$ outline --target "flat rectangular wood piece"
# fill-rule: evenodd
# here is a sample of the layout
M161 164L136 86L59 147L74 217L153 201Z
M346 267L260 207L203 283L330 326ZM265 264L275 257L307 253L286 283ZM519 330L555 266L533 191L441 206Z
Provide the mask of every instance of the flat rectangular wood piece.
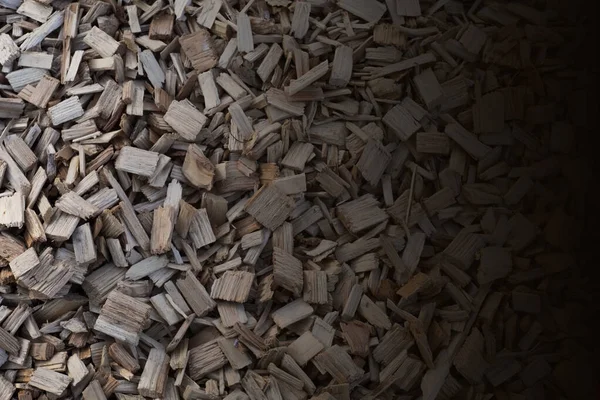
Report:
M180 278L176 282L177 287L186 301L197 316L201 317L205 315L215 307L216 303L210 297L203 285L197 279L192 272L188 271Z
M262 187L249 199L244 208L251 215L262 225L269 229L274 230L280 226L285 221L292 211L294 206L294 201L275 186L271 184Z
M303 277L302 262L286 251L278 247L274 247L272 259L273 265L273 281L274 285L279 286L291 292L297 297L301 294L303 287Z
M301 299L297 299L290 303L289 303L272 313L273 320L277 326L283 329L284 328L309 316L313 313L313 308L309 304L305 302Z
M322 343L314 337L312 333L308 331L304 333L287 347L287 352L299 365L304 366L313 358L322 351L324 347Z
M214 299L243 303L247 301L255 275L249 272L239 271L226 271L221 277L215 280L212 286L210 296Z
M420 125L406 108L401 105L396 105L386 113L383 119L384 124L390 128L402 141L406 141L415 133L420 129Z
M45 391L47 391L55 395L60 396L65 392L71 380L68 376L42 367L37 367L34 371L28 383L30 385L35 388Z
M342 348L338 345L334 345L315 357L316 360L329 375L338 383L350 383L355 382L361 378L364 372L364 371L355 364L349 354Z
M269 78L273 72L279 61L284 52L282 48L276 43L271 45L271 46L268 52L264 58L256 71L259 76L263 82L267 82ZM296 5L307 4L307 3L300 2Z
M359 198L343 204L337 207L337 214L341 221L348 230L353 233L357 233L382 222L388 219L388 215L378 207L378 203L372 195L364 195Z
M214 78L214 76L211 70L205 72L198 75L198 79L202 92L203 98L204 96L205 109L211 109L216 107L220 104L220 100L218 90Z
M446 127L444 132L470 155L477 160L484 158L489 152L492 149L478 140L476 136L457 123L449 123Z
M312 84L322 77L327 73L329 69L329 65L327 60L326 60L311 69L299 78L291 80L289 85L285 87L285 91L288 96L291 96L299 92Z
M0 400L10 400L16 390L15 386L3 376L1 376L0 379Z
M79 100L79 96L73 96L49 108L47 112L54 126L57 126L80 117L84 114L84 111Z
M55 205L58 209L68 214L76 216L85 220L97 215L100 211L95 205L84 199L73 191L69 191L61 196L56 202Z
M138 175L148 177L153 175L159 160L159 154L145 150L130 146L126 146L120 149L119 155L115 161L115 169Z
M82 396L84 400L105 400L106 396L103 389L98 380L92 380L88 385L82 392Z
M161 397L164 391L168 374L170 357L162 349L152 348L150 351L140 378L138 385L138 390L141 395L149 397Z
M33 104L39 108L45 108L50 100L54 94L60 83L58 79L53 78L48 75L44 75L37 84L35 88L32 90L31 94L26 97L25 100Z
M93 49L102 57L110 57L115 54L119 47L119 43L109 35L98 27L94 26L92 29L87 32L83 39L84 43L91 47Z
M447 135L443 133L433 132L418 132L416 135L416 148L419 153L447 155L450 153L450 140Z
M76 262L80 264L88 264L97 260L97 253L90 224L86 223L76 228L73 234L73 246Z
M414 82L418 92L428 109L432 110L432 109L441 104L445 96L443 89L437 79L431 68L429 68L414 77Z
M234 340L224 338L217 341L218 344L229 363L234 370L239 370L244 368L251 364L252 362L251 358L234 345Z
M218 61L218 56L215 49L209 32L204 29L199 29L196 32L179 37L179 42L183 51L192 64L195 70L199 73L204 72L214 67Z
M335 51L330 78L329 79L329 84L335 87L341 88L346 87L350 80L352 75L353 65L353 51L349 46L337 46Z
M314 146L309 143L294 142L290 148L281 162L281 164L289 168L300 172L304 170L305 165L308 160L313 152Z
M20 55L20 51L18 46L14 42L10 35L9 35L4 32L0 34L0 64L4 66L4 65L8 65L14 61Z
M4 144L6 149L11 156L24 172L27 172L34 168L38 161L36 156L23 139L16 135L10 135L4 139Z
M369 140L366 145L357 164L357 167L367 182L374 186L377 185L391 160L391 154L378 142L374 140Z
M221 349L218 340L211 340L190 350L187 369L191 379L198 380L209 373L219 369L228 363L228 359L227 358Z
M152 307L136 299L116 291L112 291L108 296L106 302L102 308L94 326L95 330L102 332L114 338L133 345L137 345L142 328L150 313Z
M327 279L327 273L324 271L304 271L303 286L303 299L310 304L325 304L328 302Z
M254 42L252 30L250 20L246 13L238 13L236 23L237 24L238 34L237 38L238 40L238 51L246 53L254 50Z
M303 1L299 1L295 3L294 11L291 22L291 31L296 39L301 39L305 36L308 31L309 25L309 20L311 9L311 3Z
M198 24L208 29L212 27L222 6L222 0L209 0L203 4L201 11L198 15L196 19Z
M374 0L363 1L359 0L343 0L338 3L339 7L360 18L370 23L374 23L378 22L386 11L386 6L378 1Z

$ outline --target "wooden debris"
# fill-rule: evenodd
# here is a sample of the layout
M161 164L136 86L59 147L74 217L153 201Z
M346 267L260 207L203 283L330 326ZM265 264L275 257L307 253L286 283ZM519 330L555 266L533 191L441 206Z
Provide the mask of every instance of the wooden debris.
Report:
M238 35L237 34L238 44L238 51L243 52L251 52L254 48L254 43L250 20L247 14L240 12L237 16L236 22Z
M0 60L0 64L4 66L5 65L10 65L20 54L20 50L9 35L5 33L0 33L0 54L2 54Z
M366 1L364 2L356 0L344 0L339 3L340 7L345 10L352 14L357 16L370 23L374 23L378 22L386 11L386 7L381 3L377 1L373 0Z
M114 291L109 294L106 302L102 308L100 315L95 322L94 329L104 333L117 339L135 345L137 345L143 325L150 312L152 307L136 299L121 293Z
M152 348L149 353L143 372L142 372L138 386L138 390L141 395L149 397L161 397L165 389L168 368L170 359L168 355L161 349Z
M191 144L187 149L187 151L182 168L182 173L193 186L210 190L212 186L215 173L215 167L212 162L208 159L197 145Z
M183 51L197 72L201 73L208 70L216 65L218 58L211 38L208 32L204 29L200 29L193 33L180 37L179 42Z
M290 81L290 83L285 89L286 95L291 96L299 92L315 82L322 77L328 72L329 68L329 64L326 60L311 69L300 77L294 80Z
M427 69L413 79L420 96L425 104L430 110L439 105L444 100L444 92L435 75L431 69Z
M337 213L340 220L349 231L353 233L357 233L373 226L387 220L388 218L387 214L379 208L377 202L373 196L369 195L364 195L358 199L345 203L337 207Z
M73 246L75 257L75 261L80 264L88 264L96 261L97 257L96 248L94 244L92 232L89 223L87 223L76 228L73 234Z
M347 383L353 383L359 380L362 376L364 372L362 369L356 366L347 352L338 345L334 345L315 357L316 360L322 367L326 371L340 384Z
M24 90L20 92L20 96L25 100L32 104L33 104L40 108L45 108L52 97L55 91L59 87L60 81L51 77L45 74L37 84L35 88L31 88L28 91L29 85Z
M350 80L352 73L352 55L353 53L351 48L347 46L338 46L335 51L329 83L332 86L341 88L346 86Z
M205 343L190 350L188 364L187 368L191 379L197 380L209 373L219 369L225 365L228 361L221 349L217 340L212 340Z
M8 353L13 355L17 355L21 346L16 338L8 332L1 328L0 329L0 337L2 345L1 344L0 348L4 350Z
M199 25L203 26L209 30L213 25L217 16L222 5L222 0L212 0L207 3L203 5L201 12L198 15L196 20Z
M281 162L283 166L284 166L297 171L303 171L306 163L310 157L313 151L314 147L311 143L305 143L295 142L290 148L286 155Z
M211 290L211 298L216 299L241 303L245 303L248 298L254 278L254 274L241 271L226 271L221 278L216 279Z
M303 278L302 265L301 261L297 259L287 252L280 248L276 247L273 250L273 283L286 289L299 296L303 287Z
M80 117L84 114L84 111L79 100L78 96L73 96L68 99L61 102L53 106L48 109L48 114L54 126L57 126Z
M25 200L23 194L19 192L16 192L10 196L0 197L0 206L3 211L0 215L0 227L7 228L21 228L25 222L24 216L25 204Z
M251 358L246 354L242 352L236 347L231 339L219 339L218 344L229 363L234 370L239 370L244 368L251 364L252 362Z
M308 304L301 299L297 299L272 313L273 320L280 328L284 328L305 318L309 316L313 313L313 308Z
M391 156L389 153L380 143L373 140L369 140L363 151L361 156L357 164L357 167L363 176L371 185L376 186L380 180L388 165L391 160Z
M83 390L82 395L85 400L90 400L95 399L100 400L107 399L103 389L98 380L94 380L89 383L87 387Z
M288 346L287 353L300 365L305 365L318 354L319 354L324 347L322 343L314 337L311 332L306 332Z
M309 25L309 19L311 8L311 4L307 2L302 1L295 3L294 11L291 23L291 32L293 32L296 39L301 39L305 36L308 31Z
M272 230L274 230L280 226L290 214L293 210L294 204L293 200L287 196L274 185L267 185L260 188L248 201L245 206L245 210L264 226Z
M98 27L92 27L92 29L87 32L83 39L84 43L91 47L94 50L102 57L109 57L113 56L119 47L119 43L115 40L109 35Z
M326 304L328 300L327 289L327 274L323 271L304 271L304 276L303 283L304 281L303 297L306 302L313 304Z
M275 42L270 48L269 52L266 55L259 66L256 72L263 82L267 82L272 73L276 67L280 59L283 54L283 51L280 46ZM306 4L304 3L298 3L301 4Z
M16 389L14 385L12 383L2 376L1 378L0 376L0 399L5 400L10 400L12 397Z
M172 101L164 117L164 121L168 124L179 134L186 140L193 141L200 132L207 120L207 119L199 110L195 108L193 104L187 100L181 101Z
M60 397L65 392L71 380L68 376L42 367L35 368L35 370L29 380L28 384L33 387L41 390L49 392Z
M590 209L592 141L584 139L593 114L591 68L579 63L589 52L586 8L555 2L475 2L402 0L114 1L0 0L0 368L0 400L86 399L381 400L592 398L588 321L592 321L594 275L584 267L590 245L583 226L595 227Z
M0 118L18 118L22 113L25 106L25 102L21 99L15 98L0 98Z
M189 271L185 274L185 278L181 278L177 280L177 287L190 307L199 317L203 316L215 307L215 302L211 299L206 290L193 274Z

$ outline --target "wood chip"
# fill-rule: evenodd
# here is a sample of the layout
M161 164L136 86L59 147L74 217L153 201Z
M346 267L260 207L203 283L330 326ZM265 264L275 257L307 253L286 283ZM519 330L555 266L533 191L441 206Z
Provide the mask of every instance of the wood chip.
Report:
M102 309L99 316L95 322L94 329L124 342L135 345L139 342L139 338L143 325L150 313L151 307L136 299L121 293L114 291L108 295L107 300Z
M216 299L241 303L243 303L247 301L254 279L254 274L241 271L226 271L221 278L216 279L211 289L211 298Z
M293 200L286 195L274 185L268 185L260 188L248 201L245 206L245 210L264 226L272 230L280 226L290 214L293 210L294 204Z
M58 396L63 394L72 380L66 375L44 368L40 367L36 368L28 383L30 385L41 390L46 391Z
M383 4L375 0L371 0L364 2L356 0L344 0L339 3L340 7L345 10L352 14L357 16L370 23L374 23L379 21L385 12L387 8Z
M110 57L115 54L119 47L119 43L115 40L109 35L98 27L92 27L92 29L87 32L83 39L84 43L91 47L93 49L102 57Z
M300 1L295 4L294 11L292 18L291 25L291 32L293 32L296 39L301 39L305 36L308 31L309 25L309 19L311 8L311 4L307 2Z
M273 270L274 274L273 283L288 290L297 296L299 296L303 288L303 281L302 262L281 248L275 247L273 250Z
M206 71L215 66L218 61L218 58L211 38L208 32L204 29L200 29L193 33L180 37L179 42L183 51L192 64L195 70L199 73Z
M148 397L159 397L164 393L170 358L163 350L154 348L150 350L146 364L140 378L138 389L139 393Z
M208 119L188 100L181 101L172 101L164 117L164 121L168 124L179 134L185 139L191 141L195 140L195 139Z

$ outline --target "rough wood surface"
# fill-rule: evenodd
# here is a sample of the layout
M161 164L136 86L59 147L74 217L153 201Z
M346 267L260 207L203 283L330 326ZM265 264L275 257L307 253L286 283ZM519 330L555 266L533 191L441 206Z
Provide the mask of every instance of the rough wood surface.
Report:
M307 400L586 399L596 353L588 325L594 319L593 234L593 198L594 120L594 69L582 64L594 60L593 8L570 2L543 1L525 2L385 0L202 0L104 1L0 0L0 400L110 399Z

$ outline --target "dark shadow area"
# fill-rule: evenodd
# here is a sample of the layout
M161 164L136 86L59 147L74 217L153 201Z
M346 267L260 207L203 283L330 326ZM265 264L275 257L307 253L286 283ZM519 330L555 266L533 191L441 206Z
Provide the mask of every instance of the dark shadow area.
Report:
M575 32L573 41L565 45L562 58L572 64L574 89L568 101L568 112L573 121L578 121L573 138L576 148L574 155L578 164L577 172L573 178L580 179L577 190L571 194L572 203L581 203L582 207L576 216L582 227L580 236L575 239L577 243L575 254L577 258L578 269L570 278L564 300L566 305L575 300L581 305L580 311L573 311L573 333L577 330L574 326L578 324L582 327L582 336L574 334L572 340L565 341L564 351L574 356L571 363L565 365L562 385L565 394L570 398L598 398L600 394L600 374L597 367L597 362L600 352L596 339L600 335L599 318L600 269L598 267L598 229L600 218L598 206L598 174L600 163L598 151L599 141L597 120L600 110L598 98L599 54L600 50L597 39L600 32L595 16L599 10L598 2L583 0L566 2L560 12L568 13L572 25L571 29Z

